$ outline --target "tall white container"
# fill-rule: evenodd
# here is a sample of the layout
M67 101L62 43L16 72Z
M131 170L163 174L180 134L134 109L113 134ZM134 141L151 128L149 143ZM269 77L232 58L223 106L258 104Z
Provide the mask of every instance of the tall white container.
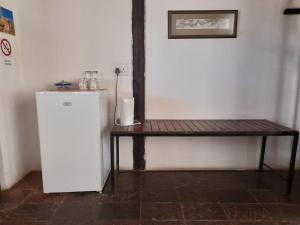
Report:
M43 183L44 193L95 191L101 192L109 173L110 169L109 140L109 123L107 109L108 111L106 91L67 92L62 92L49 91L45 92L37 92L36 96L39 132Z
M126 98L121 100L120 120L121 126L129 126L134 124L134 98Z

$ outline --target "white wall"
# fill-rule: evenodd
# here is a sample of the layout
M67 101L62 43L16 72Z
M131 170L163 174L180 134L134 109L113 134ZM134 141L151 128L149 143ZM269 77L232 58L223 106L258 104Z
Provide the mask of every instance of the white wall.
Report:
M281 14L287 2L283 0L202 0L146 0L146 110L147 118L189 119L214 118L264 118L279 121L280 110L279 101L281 80L285 75L284 66L285 32L286 17ZM90 69L100 69L104 80L103 85L113 91L113 77L112 70L116 63L123 62L131 63L131 49L132 45L131 28L131 0L87 0L53 0L49 1L29 0L18 0L20 19L23 71L26 89L29 94L25 96L27 119L30 124L28 141L30 151L31 169L39 169L40 165L34 97L34 91L49 88L55 82L62 79L74 81L80 77L83 70ZM147 138L146 145L147 169L177 169L181 168L238 169L256 168L260 139L251 138ZM167 40L167 11L176 9L238 9L240 13L237 39ZM121 167L127 169L132 168L132 152L130 139L122 139L121 156ZM278 167L287 166L288 154L280 155L276 152L268 154L268 159ZM123 96L131 95L131 77L124 77L121 82L121 89ZM287 88L293 80L287 80ZM293 107L293 103L286 107ZM286 148L289 143L284 142Z
M15 5L15 1L9 0L0 0L0 5L13 11L15 19L16 32L16 36L0 33L0 38L5 38L10 41L12 48L12 57L10 57L13 66L8 66L3 63L4 58L0 55L0 135L0 181L2 190L10 187L27 173L30 171L30 162L27 154L26 137L27 129L26 116L24 113L24 90L23 79L21 71L19 41L20 37L20 33L18 21L18 13Z
M280 75L278 89L279 89L278 96L278 100L279 102L277 110L277 120L286 125L300 130L300 110L299 106L300 94L300 48L299 42L300 32L300 24L299 15L290 15L284 17L283 44L281 48L282 53L281 56L280 71ZM287 143L286 139L282 139L277 142L277 146L278 145L273 154L272 160L280 164L280 160L285 159L284 161L289 160L289 154L281 151L286 146L292 143ZM298 8L300 7L300 0L293 0L289 2L288 7L293 8L293 7ZM298 163L296 164L298 168L300 167L299 152L298 154Z
M146 23L146 110L148 119L160 119L164 118L177 119L226 119L263 118L273 120L277 119L279 87L281 74L282 60L286 55L281 57L284 38L284 24L286 17L282 13L288 1L282 0L271 1L267 0L222 0L216 1L206 0L202 1L194 0L152 0L147 2ZM257 167L260 144L260 138L173 138L168 139L156 138L147 138L146 152L148 169L156 169L183 168L192 169L196 168L207 169L253 169ZM167 10L173 10L196 10L239 9L238 39L195 39L167 40ZM287 167L289 151L285 152L279 156L274 156L272 151L268 151L268 160L277 167ZM284 148L288 150L290 145L285 142ZM300 40L293 32L293 38Z
M284 39L282 48L281 71L280 81L279 88L279 97L280 103L278 106L278 116L280 120L292 126L296 126L299 118L298 117L299 112L297 108L298 101L299 95L299 86L300 78L299 74L300 70L300 47L299 43L300 29L300 24L299 15L291 15L285 16L284 23ZM289 7L300 7L300 0L292 1L289 5Z
M21 41L24 78L26 87L29 94L26 97L27 112L30 125L30 136L28 139L30 146L31 169L34 170L40 169L40 161L38 135L36 120L36 116L34 92L38 90L43 90L54 87L54 83L61 80L65 80L77 82L84 70L99 70L101 73L101 86L109 88L113 98L114 81L113 68L120 63L126 63L131 65L131 48L132 44L131 31L131 0L112 0L108 1L102 0L91 0L87 1L79 0L53 0L49 1L31 0L18 0L18 5L22 37ZM121 96L132 96L132 91L131 82L132 78L131 75L120 79L120 86ZM128 165L132 166L132 159L131 155L122 155L121 157L126 159ZM130 146L131 139L122 139L122 146Z

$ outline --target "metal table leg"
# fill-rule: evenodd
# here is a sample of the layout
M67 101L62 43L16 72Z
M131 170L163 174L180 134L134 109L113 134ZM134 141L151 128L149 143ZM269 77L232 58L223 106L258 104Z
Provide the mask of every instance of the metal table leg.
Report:
M114 160L115 162L114 153L114 137L112 134L110 137L110 147L111 163L111 192L114 193L115 193L115 169Z
M264 161L266 146L267 136L263 136L262 140L261 151L259 166L259 171L263 171Z
M287 193L291 193L293 181L294 173L295 164L297 152L299 136L299 134L298 132L295 136L294 134L293 140L291 156L290 163L288 178L287 183Z
M116 136L116 160L117 174L119 173L119 136Z

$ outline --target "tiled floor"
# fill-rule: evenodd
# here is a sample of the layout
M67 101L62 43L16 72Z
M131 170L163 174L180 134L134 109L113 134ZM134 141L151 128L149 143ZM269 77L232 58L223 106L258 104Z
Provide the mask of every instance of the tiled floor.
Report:
M285 182L270 172L259 173L255 172L147 172L143 173L123 172L118 175L117 194L111 196L108 191L101 195L97 193L42 194L41 174L37 171L27 176L10 190L0 193L0 225L110 225L114 224L119 225L154 225L158 224L169 225L300 225L300 173L296 175L293 195L289 196L285 195Z

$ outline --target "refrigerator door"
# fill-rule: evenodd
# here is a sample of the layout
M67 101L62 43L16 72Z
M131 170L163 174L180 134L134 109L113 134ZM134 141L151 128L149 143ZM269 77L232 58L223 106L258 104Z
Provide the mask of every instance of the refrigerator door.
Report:
M101 150L100 113L99 92L40 92L36 94L38 118L40 143L42 164L44 193L56 192L96 191L101 191Z

